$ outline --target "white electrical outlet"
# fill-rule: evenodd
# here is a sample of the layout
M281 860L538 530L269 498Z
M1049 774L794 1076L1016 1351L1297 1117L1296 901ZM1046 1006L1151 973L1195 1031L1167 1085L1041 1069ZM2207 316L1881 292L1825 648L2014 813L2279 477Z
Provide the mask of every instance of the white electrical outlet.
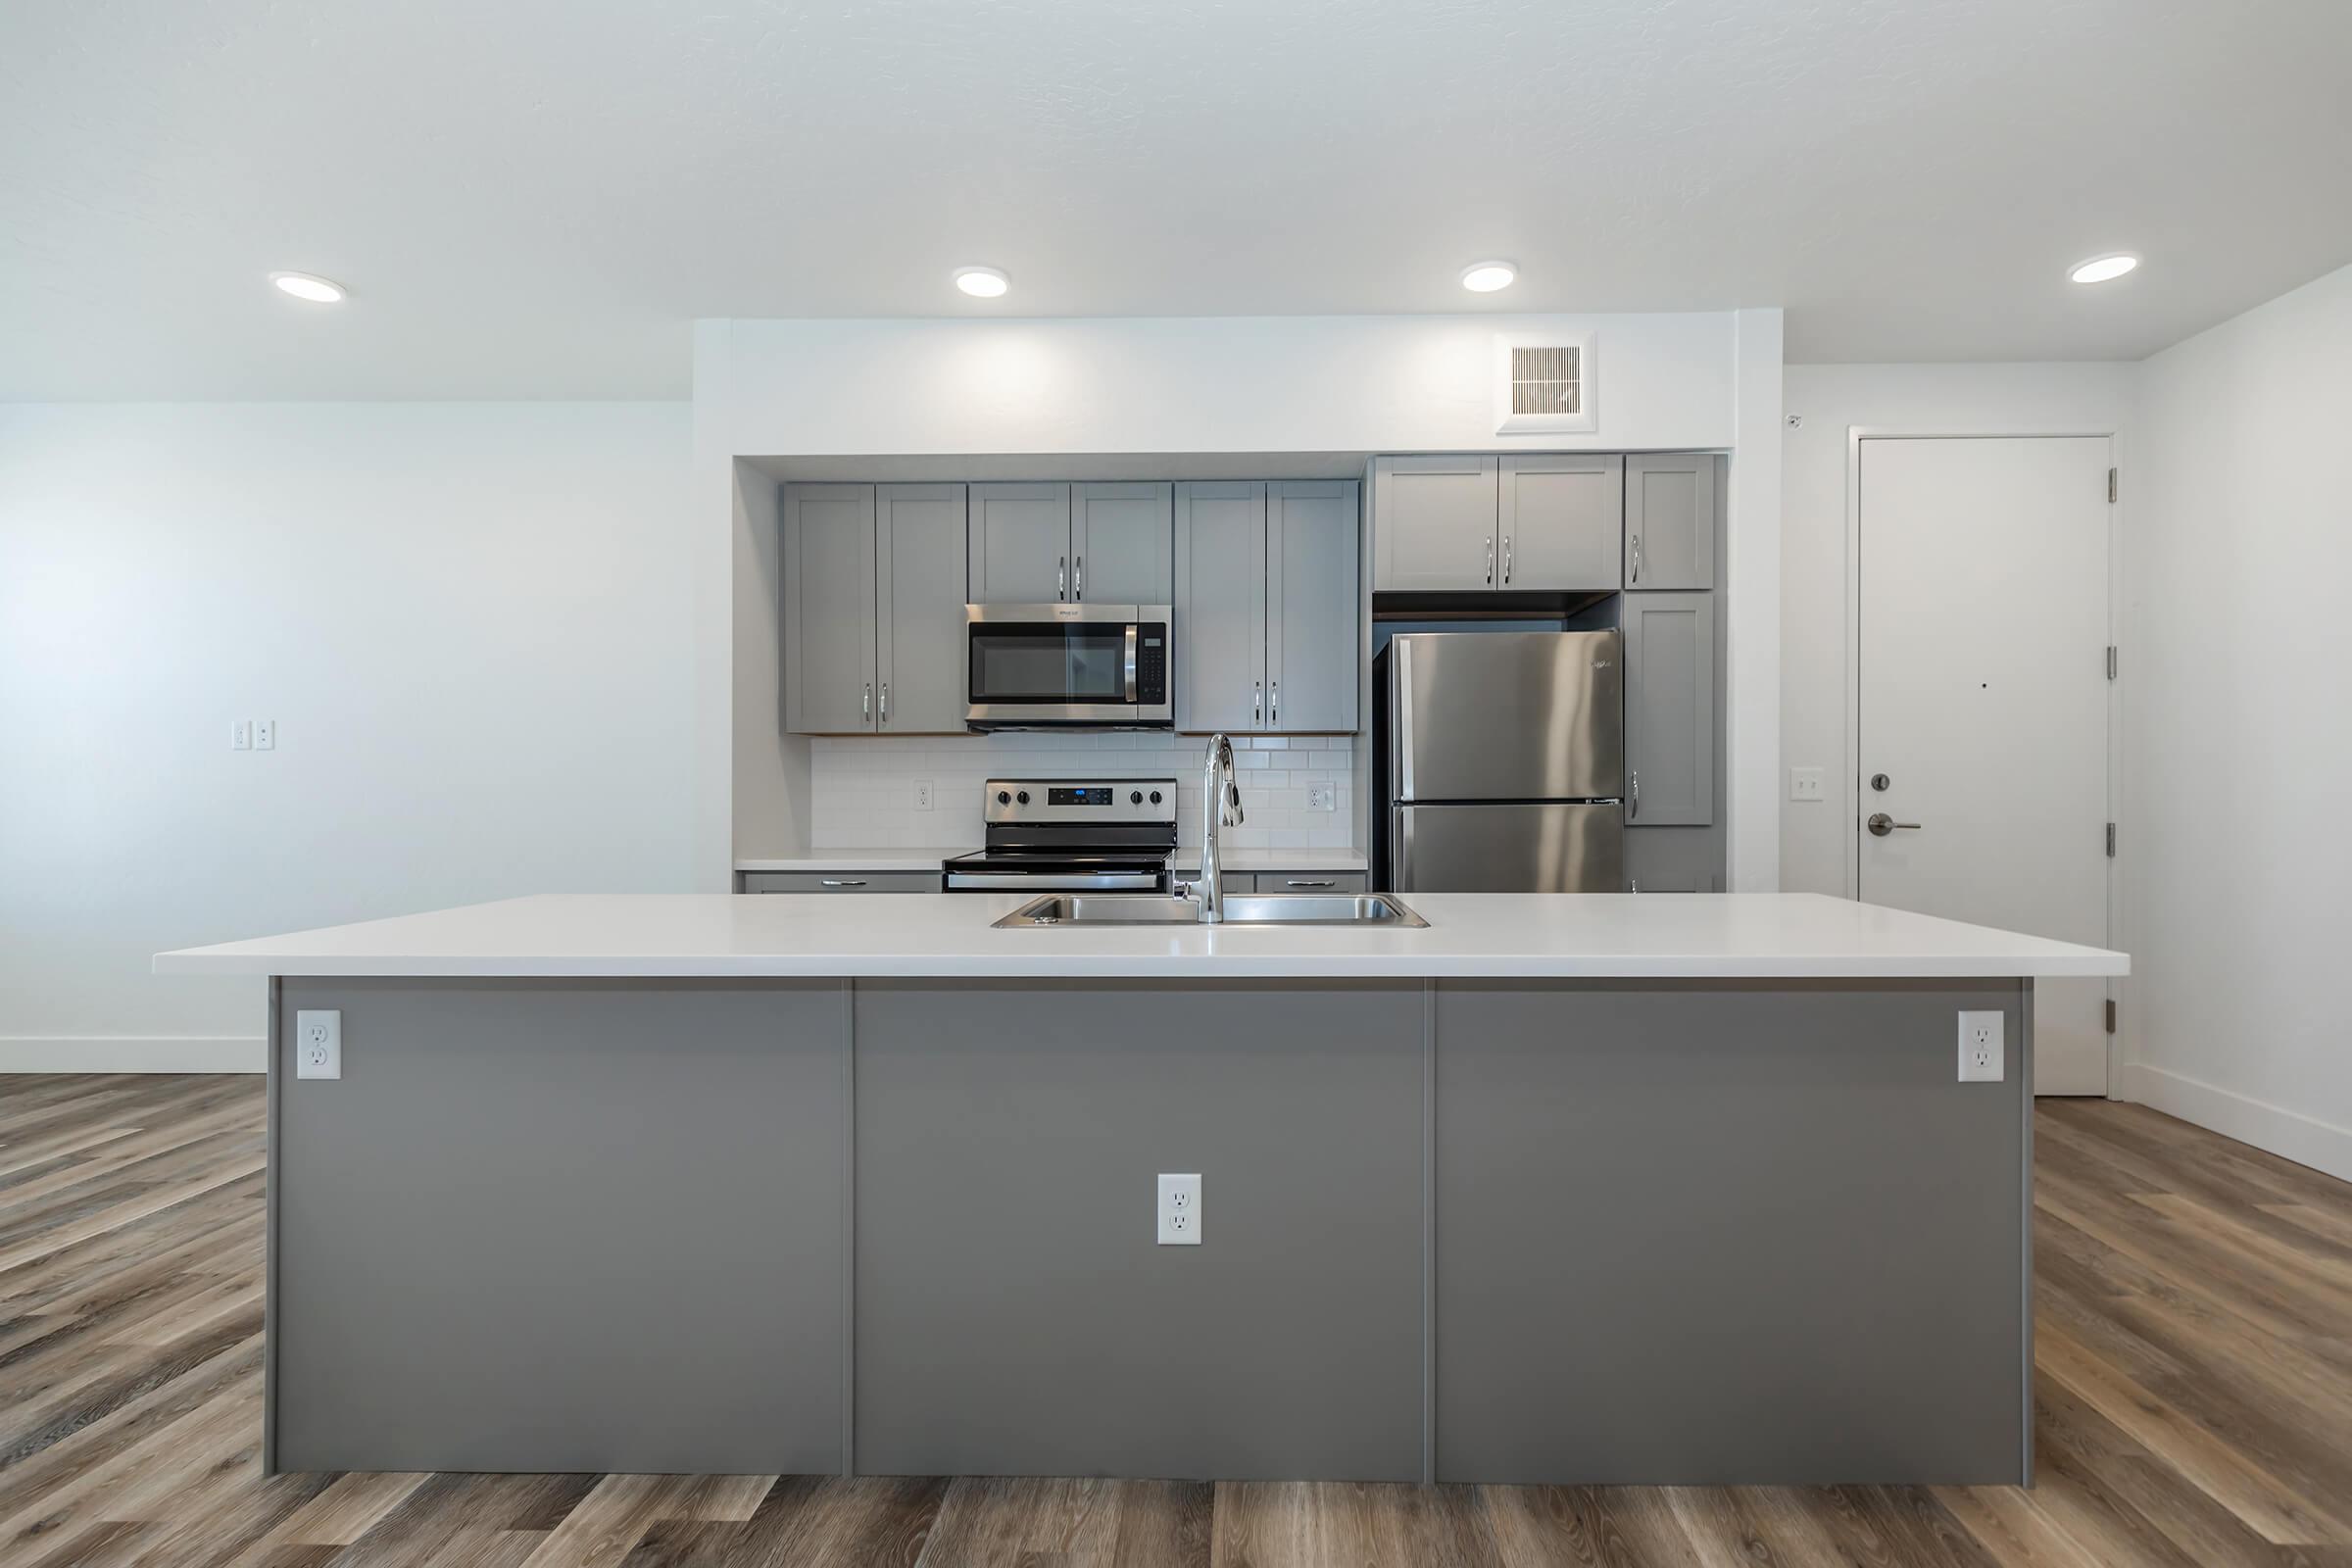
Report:
M301 1079L340 1079L340 1010L297 1010L295 1017L296 1076Z
M251 720L240 719L232 721L230 743L231 749L237 751L247 751L253 748L253 725Z
M1817 767L1794 767L1789 770L1789 800L1799 802L1818 802L1826 799L1826 783L1824 769Z
M933 809L933 783L928 780L917 780L912 783L913 809L919 811L928 811Z
M1308 785L1307 798L1307 808L1326 811L1336 809L1336 787L1328 782Z
M1960 1010L1958 1014L1958 1080L1964 1082L2000 1082L2004 1077L2003 1013L1997 1010Z
M1199 1174L1163 1174L1157 1177L1156 1243L1163 1246L1200 1245L1201 1221L1200 1205L1201 1178Z
M274 719L264 718L254 720L252 725L253 749L261 752L274 749Z

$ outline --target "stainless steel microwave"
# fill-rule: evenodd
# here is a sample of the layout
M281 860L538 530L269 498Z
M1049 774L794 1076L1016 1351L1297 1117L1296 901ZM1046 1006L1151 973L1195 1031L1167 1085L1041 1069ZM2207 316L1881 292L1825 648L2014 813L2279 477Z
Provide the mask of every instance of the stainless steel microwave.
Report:
M967 725L981 730L1052 727L1169 728L1174 720L1169 685L1171 607L1066 603L966 605Z

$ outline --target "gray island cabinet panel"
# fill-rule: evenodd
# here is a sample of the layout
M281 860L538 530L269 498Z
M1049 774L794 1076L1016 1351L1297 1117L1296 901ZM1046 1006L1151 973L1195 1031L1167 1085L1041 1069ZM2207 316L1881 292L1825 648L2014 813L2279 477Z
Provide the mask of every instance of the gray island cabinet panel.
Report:
M1175 491L1176 592L1173 601L1175 726L1181 730L1261 731L1266 727L1264 698L1267 599L1266 535L1267 486L1256 481L1202 481L1178 484Z
M1441 982L1436 1003L1436 1478L1444 1482L1626 1484L2021 1483L2028 1469L2030 1349L2026 1339L2029 1049L2022 989L2014 980L1861 984ZM2016 1052L2004 1083L1955 1083L1953 1018L1959 1008L2000 1009Z
M786 485L782 498L784 626L784 729L798 733L862 733L875 728L876 644L876 522L874 486L854 484Z
M858 1472L1416 1481L1422 1463L1422 991L1418 982L1060 983L860 981L857 987L856 1459ZM1195 1172L1202 1177L1200 1246L1154 1245L1156 1175Z
M284 979L272 1068L272 1399L275 1470L797 1473L842 1467L849 1099L847 989L838 981L439 979ZM343 1078L296 1080L291 1030L298 1008L342 1012Z
M1266 632L1267 730L1283 732L1352 732L1358 728L1358 634L1360 515L1357 484L1352 481L1285 481L1268 485L1265 545L1267 620Z
M1165 605L1171 602L1174 578L1171 483L1082 483L1072 486L1070 599L1101 604Z
M1037 604L1070 599L1069 577L1071 486L1065 483L979 483L968 486L968 603Z
M1623 600L1629 832L1654 826L1702 826L1714 822L1716 710L1713 595L1705 593L1628 593Z
M1705 590L1714 588L1717 489L1721 459L1708 454L1646 454L1625 458L1625 586L1631 590Z
M1611 454L1506 456L1501 461L1497 525L1500 537L1497 587L1518 591L1574 591L1614 590L1621 586L1625 458Z
M876 729L882 733L963 733L967 703L964 639L966 498L961 484L887 484L877 487L878 543L876 600L881 620L876 633L877 681Z
M1375 589L1382 592L1482 590L1496 586L1497 458L1471 456L1411 456L1379 458L1374 465Z

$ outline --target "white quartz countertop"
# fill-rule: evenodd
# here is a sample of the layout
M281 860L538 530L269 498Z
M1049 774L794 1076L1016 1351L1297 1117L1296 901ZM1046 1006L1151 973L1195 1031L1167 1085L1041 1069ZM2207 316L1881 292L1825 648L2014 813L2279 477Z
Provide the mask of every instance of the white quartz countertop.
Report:
M738 871L822 872L847 871L938 871L945 859L977 851L976 845L928 848L855 848L813 851L790 857L737 858L733 868ZM1281 871L1361 871L1368 868L1367 857L1360 851L1325 849L1227 849L1222 855L1225 870L1239 872ZM1179 871L1198 871L1200 857L1198 846L1174 851L1173 865Z
M1430 922L1427 929L1256 926L992 929L991 922L1024 902L1022 895L911 895L855 898L832 895L547 895L169 953L155 958L156 973L320 976L722 976L1922 978L2124 975L2126 956L1816 895L1408 895L1403 901Z

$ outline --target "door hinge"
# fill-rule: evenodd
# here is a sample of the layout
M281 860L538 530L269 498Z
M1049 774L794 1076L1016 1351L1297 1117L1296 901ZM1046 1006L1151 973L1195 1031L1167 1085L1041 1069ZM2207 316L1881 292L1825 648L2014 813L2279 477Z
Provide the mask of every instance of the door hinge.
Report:
M2117 824L2111 821L2105 825L2105 853L2108 858L2114 858L2117 853Z
M2105 1033L2112 1035L2117 1032L2118 1016L2118 1005L2115 1000L2109 998L2105 1003Z
M2111 504L2118 500L2118 470L2111 466L2107 477L2107 499Z
M2105 652L2106 671L2106 678L2111 681L2116 680L2118 673L2118 650L2116 645L2107 645Z

